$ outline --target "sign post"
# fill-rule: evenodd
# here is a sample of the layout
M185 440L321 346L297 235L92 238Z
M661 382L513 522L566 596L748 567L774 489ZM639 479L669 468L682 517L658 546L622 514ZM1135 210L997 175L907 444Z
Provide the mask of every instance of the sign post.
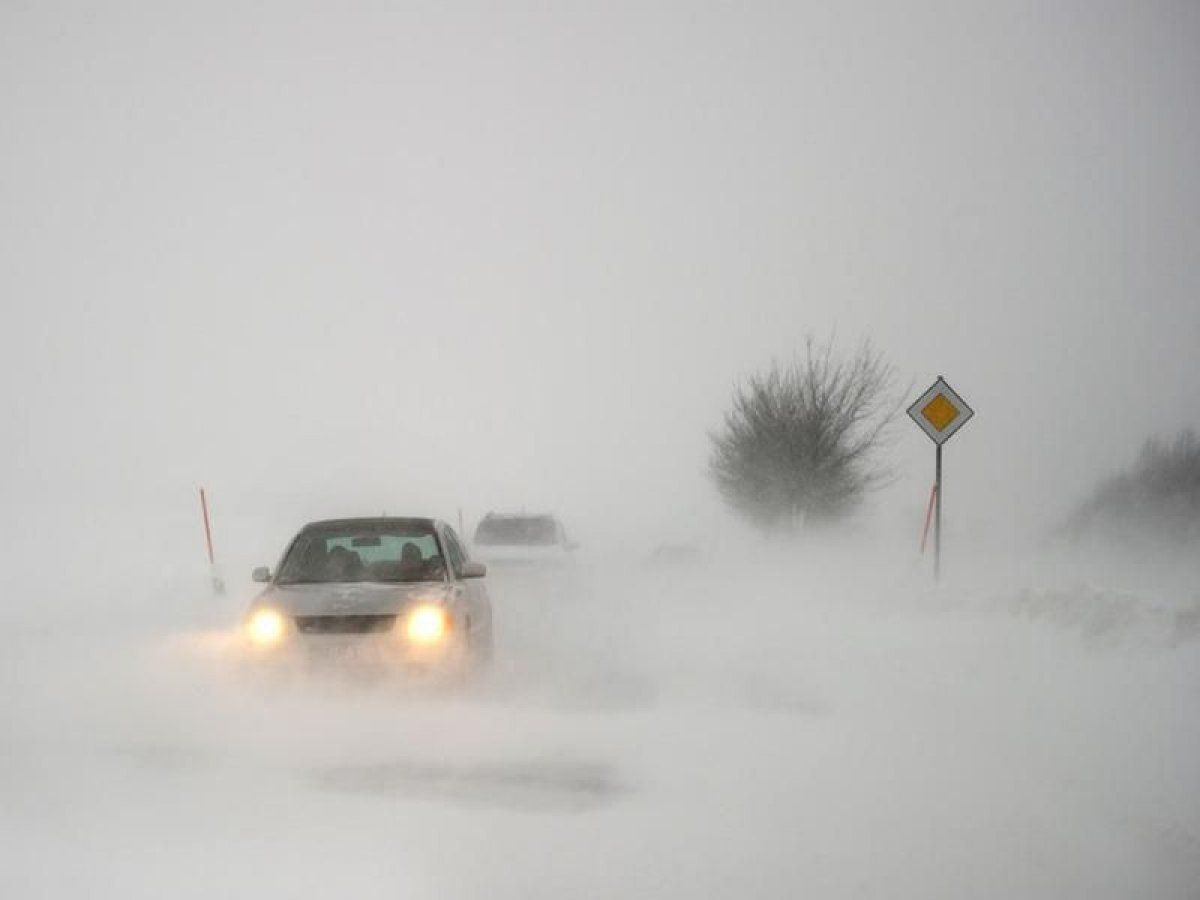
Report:
M942 501L942 443L937 443L935 453L935 529L934 552L934 573L935 581L940 580L941 537Z
M935 444L935 481L932 493L934 508L934 570L935 580L940 579L941 536L943 489L943 444L975 414L968 404L939 375L935 383L908 408L907 413Z

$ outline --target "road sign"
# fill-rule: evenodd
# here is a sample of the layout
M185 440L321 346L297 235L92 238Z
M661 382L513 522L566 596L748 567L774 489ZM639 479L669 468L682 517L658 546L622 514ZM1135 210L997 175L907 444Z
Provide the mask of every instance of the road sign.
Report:
M934 515L934 569L935 579L940 576L943 483L942 472L943 444L973 416L974 412L958 394L939 376L933 385L908 408L908 414L936 445L935 464L935 480L931 496L931 511ZM922 540L922 552L924 551L925 535ZM928 530L928 513L926 523L926 535Z
M925 433L939 446L944 443L964 425L975 413L958 394L939 376L938 380L907 409L908 414Z

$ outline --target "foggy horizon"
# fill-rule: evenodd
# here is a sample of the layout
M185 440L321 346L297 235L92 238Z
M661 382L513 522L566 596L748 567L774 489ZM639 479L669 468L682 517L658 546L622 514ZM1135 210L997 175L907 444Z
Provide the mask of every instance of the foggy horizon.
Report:
M147 7L86 19L61 9L9 7L3 33L7 234L0 247L10 324L3 361L12 434L4 469L9 501L189 502L197 484L238 506L305 492L335 509L411 504L448 516L459 507L561 506L575 517L648 513L659 524L680 511L711 519L720 506L706 478L707 431L718 426L735 381L801 351L805 334L876 343L915 395L942 373L979 413L946 454L955 518L1001 536L1054 526L1096 481L1131 462L1143 440L1200 424L1200 277L1193 249L1200 238L1200 133L1193 105L1200 18L1188 5L1098 8L1064 3L1033 21L1012 7L981 5L926 15L898 8L854 16L801 8L741 12L658 7L633 21L618 11L355 10L153 12ZM897 428L896 485L873 503L876 515L917 517L933 474L930 453L915 429Z

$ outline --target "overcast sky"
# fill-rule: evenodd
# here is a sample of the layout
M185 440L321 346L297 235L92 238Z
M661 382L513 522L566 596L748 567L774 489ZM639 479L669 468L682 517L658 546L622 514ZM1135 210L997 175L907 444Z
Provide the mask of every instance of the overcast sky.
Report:
M647 522L702 518L717 504L704 476L708 429L717 425L734 380L799 350L806 332L875 340L917 394L940 372L975 406L977 418L947 446L947 498L960 518L1009 530L1050 521L1099 476L1129 460L1145 437L1200 423L1200 11L1198 3L618 4L46 4L0 4L0 341L1 489L9 502L190 504L201 481L232 508L301 503L306 513L481 511L492 506L556 507L579 523L643 511ZM932 445L905 422L896 445L898 480L878 506L898 519L920 509L932 474Z

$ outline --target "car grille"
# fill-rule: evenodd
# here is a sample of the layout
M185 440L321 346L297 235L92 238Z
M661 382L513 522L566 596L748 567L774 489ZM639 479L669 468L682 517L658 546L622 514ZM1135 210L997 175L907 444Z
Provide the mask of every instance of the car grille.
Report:
M395 614L378 614L376 615L338 615L316 616L296 616L295 621L297 629L304 634L330 635L363 634L385 632L392 628L397 617Z

